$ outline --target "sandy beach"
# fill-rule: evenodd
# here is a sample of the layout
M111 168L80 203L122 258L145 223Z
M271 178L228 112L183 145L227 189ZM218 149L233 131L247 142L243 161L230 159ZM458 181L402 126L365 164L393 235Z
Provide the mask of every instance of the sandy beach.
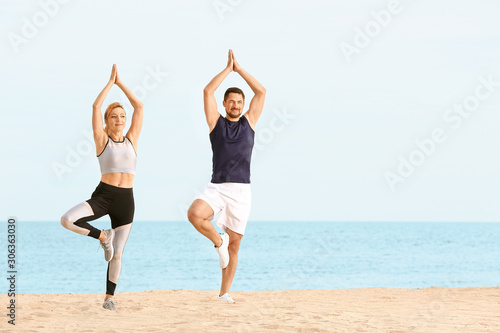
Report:
M500 287L488 288L442 288L432 287L424 289L391 289L379 288L336 290L311 290L231 292L236 304L227 304L215 299L216 291L166 290L118 293L115 297L118 312L111 312L101 308L102 294L22 294L16 296L16 323L15 328L7 323L5 314L0 325L2 332L215 332L430 332L500 332ZM8 305L9 299L5 294L0 296L1 304Z

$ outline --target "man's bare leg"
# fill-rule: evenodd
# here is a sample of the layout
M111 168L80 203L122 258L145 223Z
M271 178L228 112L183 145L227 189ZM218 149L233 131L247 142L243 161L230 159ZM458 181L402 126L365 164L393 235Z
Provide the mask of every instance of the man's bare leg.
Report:
M241 240L243 235L237 233L233 231L226 227L226 232L229 236L229 245L228 249L229 253L229 262L228 266L224 269L222 269L222 280L220 292L219 296L223 295L229 291L233 281L234 276L236 271L238 259L238 253Z
M216 247L221 246L222 242L221 237L212 224L212 223L207 219L214 214L214 213L210 205L203 200L199 199L196 199L189 208L188 213L188 219L197 230L202 234L212 241Z

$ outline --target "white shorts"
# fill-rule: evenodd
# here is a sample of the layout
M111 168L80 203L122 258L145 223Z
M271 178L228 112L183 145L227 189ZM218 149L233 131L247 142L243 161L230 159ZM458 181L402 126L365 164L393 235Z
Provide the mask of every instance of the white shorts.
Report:
M208 203L214 212L208 219L212 221L215 215L220 214L217 219L216 225L225 232L227 228L239 234L244 235L245 230L250 212L251 206L251 193L250 184L240 183L209 183L197 198L202 200Z

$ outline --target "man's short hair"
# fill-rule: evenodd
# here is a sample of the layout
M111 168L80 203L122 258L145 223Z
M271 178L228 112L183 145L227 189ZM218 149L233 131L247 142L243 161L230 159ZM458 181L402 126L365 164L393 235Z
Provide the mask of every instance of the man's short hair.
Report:
M243 100L245 100L245 96L242 90L236 87L232 87L227 89L224 95L224 101L226 101L229 94L232 93L237 93L242 95L243 96Z

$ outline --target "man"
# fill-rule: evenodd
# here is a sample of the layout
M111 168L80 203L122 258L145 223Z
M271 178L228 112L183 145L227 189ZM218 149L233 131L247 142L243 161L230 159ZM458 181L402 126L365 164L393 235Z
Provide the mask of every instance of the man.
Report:
M213 154L213 168L212 179L203 192L192 204L188 211L188 219L198 231L212 241L219 255L219 262L222 269L222 281L218 299L231 303L235 303L228 293L234 277L237 265L239 246L245 230L250 211L251 202L250 181L250 167L251 155L254 142L254 129L263 109L266 91L262 85L243 69L239 65L235 59L233 52L229 50L227 67L213 79L204 89L204 109L209 130ZM218 112L214 93L231 71L238 73L247 83L255 94L250 103L248 111L241 117L244 105L244 93L238 88L230 88L225 92L223 104L226 112L226 118ZM215 229L210 221L220 212L216 223L225 233L221 236Z

